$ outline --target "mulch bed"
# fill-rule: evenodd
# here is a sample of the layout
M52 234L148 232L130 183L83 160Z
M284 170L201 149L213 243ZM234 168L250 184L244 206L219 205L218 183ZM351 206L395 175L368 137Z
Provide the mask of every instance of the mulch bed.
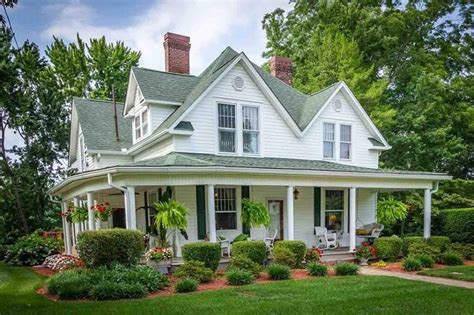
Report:
M56 272L47 267L46 267L42 265L36 265L38 266L33 266L32 269L35 272L40 275L49 277L50 276L54 275Z
M415 274L419 271L408 271L404 270L402 266L402 262L390 262L384 267L379 267L371 266L371 268L373 268L394 272L398 272L411 274ZM450 266L435 263L431 269L442 269ZM472 260L465 260L463 265L467 265L469 266L474 265L474 261Z

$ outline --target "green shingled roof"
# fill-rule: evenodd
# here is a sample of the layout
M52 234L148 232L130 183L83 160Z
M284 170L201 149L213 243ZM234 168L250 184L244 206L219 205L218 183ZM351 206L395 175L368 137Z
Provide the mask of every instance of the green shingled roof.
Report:
M206 154L173 152L166 155L125 165L120 165L120 167L217 167L240 168L274 169L289 170L331 171L340 172L353 172L383 174L409 174L414 175L418 174L422 175L427 174L433 175L436 174L441 175L440 173L420 172L393 170L368 168L342 164L327 161L315 160L308 160L281 158L260 158L250 157L228 156Z
M85 144L88 149L103 150L121 151L122 148L129 148L132 144L132 121L124 118L122 114L124 106L123 103L117 103L117 111L120 141L116 141L114 122L114 110L113 103L109 101L92 100L81 98L74 98L73 102L77 112L84 138Z

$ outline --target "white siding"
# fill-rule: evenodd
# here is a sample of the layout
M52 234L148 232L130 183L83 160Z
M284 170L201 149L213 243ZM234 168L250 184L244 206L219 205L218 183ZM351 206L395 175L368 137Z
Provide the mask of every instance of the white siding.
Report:
M107 155L101 154L101 156L99 160L98 160L96 155L95 157L95 168L101 168L118 165L130 163L133 161L131 156L119 155Z
M230 102L243 102L247 104L255 104L260 106L261 128L261 156L270 157L308 159L322 159L322 121L327 120L352 124L352 149L353 157L351 161L344 161L344 163L374 168L378 167L378 152L369 151L370 143L367 138L371 136L365 126L349 104L346 98L341 94L336 97L342 100L343 105L341 111L335 111L332 106L328 106L318 119L303 137L299 138L293 133L274 107L266 98L241 65L234 67L184 119L192 122L195 130L193 136L177 139L175 149L181 152L195 152L217 154L217 133L216 104L217 100L226 99ZM232 87L231 80L237 75L242 77L246 83L243 91L237 91Z
M166 139L153 144L153 145L139 153L134 156L134 160L135 162L152 158L165 155L171 152L175 151L175 143L173 135L172 137Z
M161 124L176 108L176 106L158 105L149 105L150 114L151 118L151 129L149 130L153 130L161 125Z
M188 238L188 242L196 242L200 240L198 240L197 219L196 192L196 186L176 186L174 190L175 195L175 199L184 204L189 211L187 216L188 224L187 230ZM181 244L187 243L185 242L187 241L183 238L180 239Z

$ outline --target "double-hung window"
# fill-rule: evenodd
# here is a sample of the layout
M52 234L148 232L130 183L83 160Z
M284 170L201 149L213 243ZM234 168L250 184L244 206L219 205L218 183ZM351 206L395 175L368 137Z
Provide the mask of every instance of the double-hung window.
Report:
M347 159L347 160L351 159L351 126L349 125L340 125L340 158L343 159Z
M335 124L331 123L324 123L323 128L323 157L326 158L334 158L335 156L334 152L335 150Z
M148 134L148 110L144 110L144 111L137 115L134 120L135 128L135 139L139 139Z
M243 153L254 154L258 154L259 150L259 127L258 108L250 106L242 106L242 116L243 148Z
M325 227L329 230L338 230L336 231L344 230L344 190L325 190Z
M215 205L216 225L216 229L221 230L237 229L237 215L236 188L215 188Z
M227 104L218 104L218 117L219 139L219 151L231 153L236 152L236 116L235 105Z

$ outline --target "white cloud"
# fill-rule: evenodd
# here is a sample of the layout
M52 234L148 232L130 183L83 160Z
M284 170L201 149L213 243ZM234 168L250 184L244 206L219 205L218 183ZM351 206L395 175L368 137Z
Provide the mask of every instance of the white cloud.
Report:
M249 0L235 1L213 1L209 0L197 1L176 1L168 0L151 4L148 10L140 16L136 16L128 26L118 28L113 26L99 26L100 16L94 8L78 2L47 8L54 16L50 24L42 33L43 39L50 39L53 35L71 41L75 40L77 31L83 39L105 35L109 41L122 40L131 48L142 51L141 66L157 69L164 69L163 35L168 31L191 36L191 72L196 74L200 72L227 46L232 46L235 50L244 51L255 63L262 63L261 53L265 47L265 35L261 27L261 21L265 13L269 12L278 7L289 8L288 0L275 0L253 1Z

